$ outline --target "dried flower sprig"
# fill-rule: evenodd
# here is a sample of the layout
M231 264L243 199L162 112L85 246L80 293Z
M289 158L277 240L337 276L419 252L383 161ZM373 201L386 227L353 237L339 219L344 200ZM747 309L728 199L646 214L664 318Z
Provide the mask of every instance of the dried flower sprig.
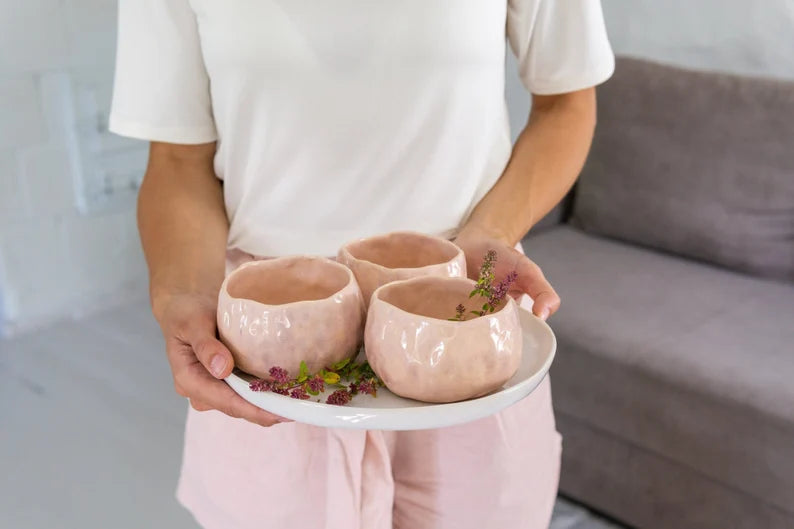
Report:
M471 310L469 312L479 317L494 312L499 305L505 298L511 286L517 278L517 273L515 270L510 272L507 276L494 286L493 282L495 279L494 268L497 258L497 254L495 250L489 250L484 257L479 272L478 280L474 288L469 295L470 299L478 295L485 300L482 306L481 310ZM448 320L452 321L464 321L465 317L465 307L462 303L456 307L456 315Z
M262 379L257 379L250 382L249 387L252 391L269 391L301 400L307 400L313 396L317 396L329 386L337 388L326 398L326 404L345 405L357 394L366 394L376 397L378 387L383 386L383 382L379 379L366 361L358 363L349 358L322 369L316 373L310 374L306 363L302 361L300 365L300 369L297 377L291 379L287 370L277 366L271 367L269 373L272 380Z
M490 295L488 301L490 312L493 312L498 305L503 301L508 293L510 288L517 278L517 271L512 271L495 286L491 288Z

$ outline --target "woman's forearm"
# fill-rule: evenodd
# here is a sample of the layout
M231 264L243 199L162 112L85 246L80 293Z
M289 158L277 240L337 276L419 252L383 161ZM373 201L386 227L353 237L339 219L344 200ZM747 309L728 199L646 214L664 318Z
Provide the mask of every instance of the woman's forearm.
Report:
M224 276L228 223L224 207L222 185L214 174L213 163L215 144L193 145L151 144L149 163L140 191L138 202L138 226L150 274L150 289L153 311L157 317L172 296L180 294L196 294L214 298L217 294Z
M520 241L533 225L554 207L572 187L584 163L591 143L596 120L595 89L591 88L582 91L552 96L534 96L530 119L515 144L511 158L500 179L476 207L463 227L461 231L482 232L513 245Z

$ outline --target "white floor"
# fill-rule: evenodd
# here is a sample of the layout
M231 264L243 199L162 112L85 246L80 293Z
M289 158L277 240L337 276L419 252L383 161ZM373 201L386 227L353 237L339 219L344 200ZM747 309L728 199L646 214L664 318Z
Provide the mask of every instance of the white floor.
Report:
M197 529L195 522L174 500L173 491L180 461L185 402L173 392L159 329L149 313L147 303L140 301L78 321L67 321L0 343L0 529L139 529L144 528ZM561 500L556 507L552 529L618 529L577 505Z

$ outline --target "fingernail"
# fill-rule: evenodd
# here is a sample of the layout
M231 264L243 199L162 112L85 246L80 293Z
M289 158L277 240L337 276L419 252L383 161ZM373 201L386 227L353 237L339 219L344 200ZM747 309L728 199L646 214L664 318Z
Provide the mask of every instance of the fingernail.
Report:
M548 308L544 308L542 311L541 315L541 319L545 321L546 320L547 320L550 314L550 309Z
M215 377L221 377L226 367L226 360L221 354L217 354L212 357L210 364L210 369L212 373Z

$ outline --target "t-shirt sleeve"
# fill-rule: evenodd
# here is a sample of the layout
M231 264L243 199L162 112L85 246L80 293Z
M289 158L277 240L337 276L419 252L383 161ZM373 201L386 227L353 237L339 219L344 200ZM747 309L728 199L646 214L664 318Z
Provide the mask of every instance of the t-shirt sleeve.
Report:
M506 32L509 44L517 59L521 82L532 93L545 95L570 92L594 86L608 79L614 71L614 55L607 36L600 0L508 0L508 8Z
M215 141L217 136L212 110L209 80L202 56L196 18L187 0L119 0L117 55L113 97L108 129L120 135L147 140L186 144L195 144Z

